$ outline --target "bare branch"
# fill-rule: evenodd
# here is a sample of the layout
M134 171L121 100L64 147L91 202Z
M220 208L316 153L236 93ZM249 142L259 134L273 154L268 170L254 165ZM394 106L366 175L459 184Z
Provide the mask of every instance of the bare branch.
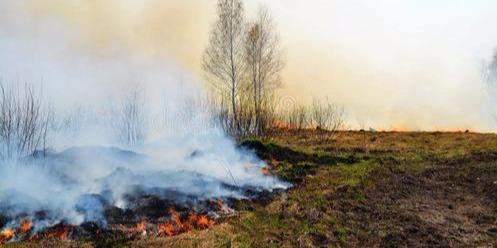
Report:
M11 159L34 154L34 152L41 149L44 153L48 147L47 140L50 124L53 120L53 113L47 108L43 107L41 97L36 94L31 86L26 83L21 90L19 84L15 87L7 88L3 82L0 82L0 142L1 146L0 157Z

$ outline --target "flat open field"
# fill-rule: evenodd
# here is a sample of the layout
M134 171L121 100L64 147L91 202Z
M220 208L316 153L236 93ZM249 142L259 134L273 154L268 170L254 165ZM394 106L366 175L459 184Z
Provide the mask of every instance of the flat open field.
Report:
M453 133L433 132L340 132L332 139L324 139L315 131L281 131L268 140L248 140L241 143L253 149L271 165L271 172L294 184L290 190L255 201L239 201L232 207L238 211L236 216L219 222L212 229L198 230L168 238L145 236L129 240L118 237L103 237L82 241L67 241L47 240L40 242L10 243L7 247L33 247L42 245L102 247L109 246L134 247L425 247L497 247L497 135L460 132Z

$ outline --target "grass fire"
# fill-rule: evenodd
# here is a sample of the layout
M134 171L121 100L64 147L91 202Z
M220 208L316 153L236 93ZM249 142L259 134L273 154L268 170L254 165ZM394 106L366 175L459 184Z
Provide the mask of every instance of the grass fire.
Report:
M497 96L497 3L486 1L459 2L407 0L403 1L277 0L114 0L96 1L74 0L0 0L0 247L386 247L497 247L497 122L494 114Z

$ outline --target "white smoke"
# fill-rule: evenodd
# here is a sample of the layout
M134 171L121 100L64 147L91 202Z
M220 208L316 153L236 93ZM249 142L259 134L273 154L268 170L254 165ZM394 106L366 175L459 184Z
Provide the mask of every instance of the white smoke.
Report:
M132 53L120 47L119 40L95 50L78 43L79 32L70 28L64 21L50 17L39 18L27 13L25 1L0 1L0 78L12 85L26 82L44 90L41 95L44 102L52 107L57 120L49 135L51 149L46 158L21 157L15 160L6 160L0 162L0 214L14 220L10 225L14 225L16 217L27 215L35 219L36 230L62 222L80 224L85 221L94 221L105 224L102 201L121 208L128 207L125 196L139 190L161 194L168 190L202 199L222 197L245 197L239 187L249 187L260 190L270 190L289 187L274 177L264 175L260 169L265 164L248 151L243 151L214 124L209 109L196 108L187 105L204 92L197 79L172 61ZM137 146L124 145L117 140L111 123L113 107L129 90L137 87L143 89L143 115L147 120L147 125L142 127L145 133L143 142Z

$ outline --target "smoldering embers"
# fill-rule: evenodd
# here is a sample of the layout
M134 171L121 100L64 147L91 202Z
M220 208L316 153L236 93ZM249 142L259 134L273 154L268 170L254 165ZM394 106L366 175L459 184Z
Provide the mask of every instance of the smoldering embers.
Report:
M181 159L166 161L157 156L157 147L148 152L145 147L139 152L117 148L99 146L70 148L63 151L44 154L36 154L14 161L3 161L0 170L3 180L0 181L0 213L8 220L4 226L17 226L22 217L28 217L33 220L36 231L61 223L78 225L85 222L95 222L102 226L108 224L103 210L110 206L125 209L131 204L130 199L137 194L147 194L171 201L178 205L194 207L196 202L212 199L225 198L244 198L249 196L247 192L281 189L289 186L275 177L264 175L260 167L265 165L250 153L231 146L220 145L219 149L196 150L184 153ZM168 150L164 150L161 155L167 157Z

